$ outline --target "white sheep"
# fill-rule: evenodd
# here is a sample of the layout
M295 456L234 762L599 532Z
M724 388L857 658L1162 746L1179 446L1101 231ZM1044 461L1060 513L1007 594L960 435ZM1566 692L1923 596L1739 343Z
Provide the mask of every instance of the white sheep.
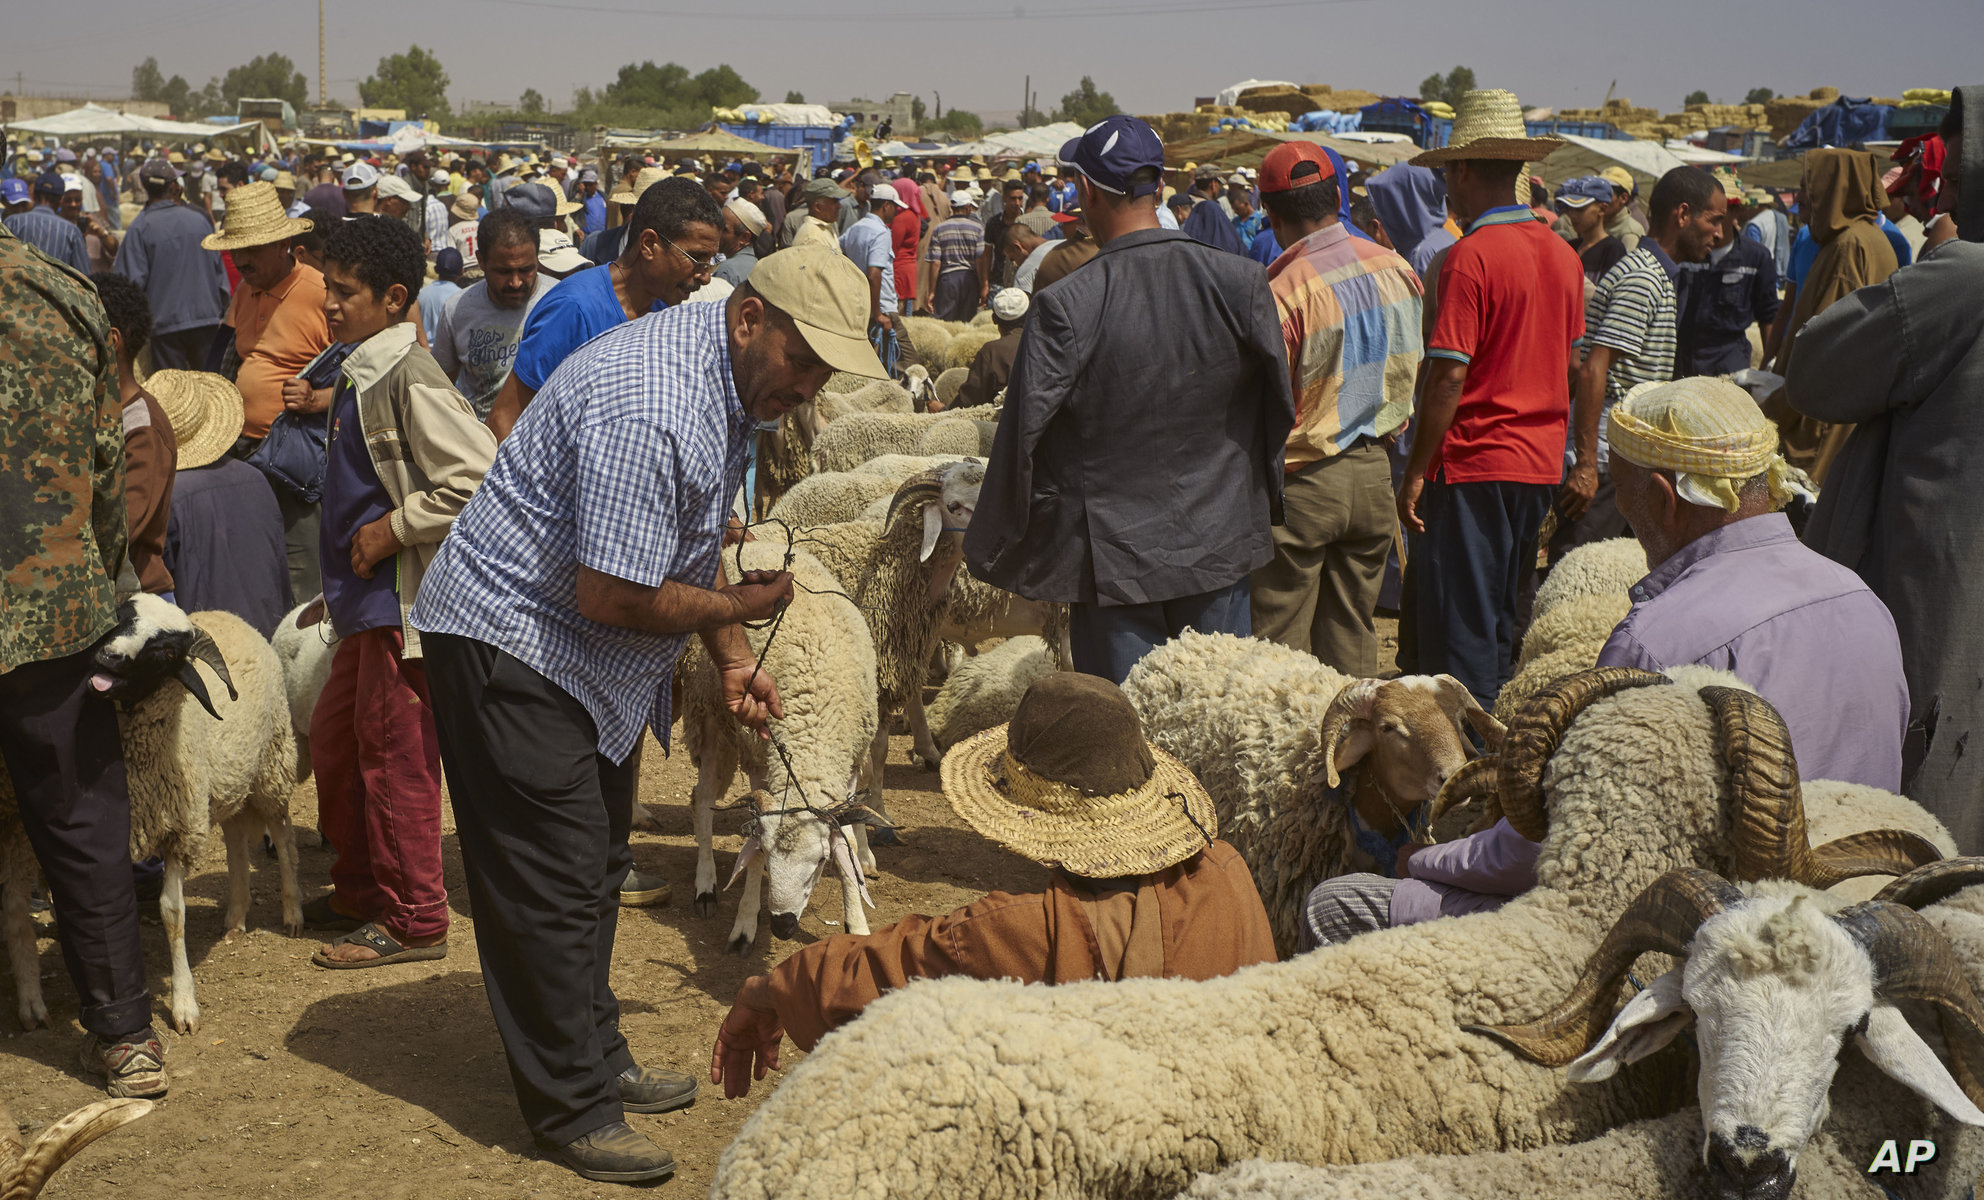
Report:
M101 691L118 700L131 810L130 854L134 861L156 856L165 860L160 910L172 957L170 1008L173 1026L180 1033L196 1033L200 1019L185 942L184 878L202 856L211 828L223 828L231 883L222 923L228 933L246 930L253 839L265 831L277 846L284 930L298 937L303 926L289 803L295 784L296 748L281 666L271 645L238 616L217 610L188 615L160 598L140 593L120 607L118 631L99 651ZM33 958L33 933L23 896L33 876L11 871L0 889L20 893L0 901L12 963ZM37 972L15 972L23 1024L50 1023ZM166 671L185 682L172 687L154 665L159 646L177 646L177 665ZM227 687L216 694L201 681L193 662L207 665ZM10 783L0 807L14 808ZM17 851L0 857L17 862Z
M1843 873L1918 866L1923 848L1810 847L1782 721L1729 674L1682 667L1661 676L1625 671L1590 671L1547 688L1510 728L1497 762L1504 808L1518 829L1542 839L1537 887L1498 911L1382 931L1208 982L1150 980L1037 987L959 979L919 982L887 995L822 1041L750 1117L719 1163L711 1193L732 1200L889 1194L1078 1197L1173 1194L1201 1173L1253 1156L1330 1164L1586 1141L1626 1122L1669 1113L1683 1101L1684 1060L1671 1050L1599 1084L1577 1085L1463 1030L1463 1025L1529 1020L1570 987L1577 970L1640 891L1673 867L1702 866L1747 878L1790 877L1826 884Z
M816 556L828 569L865 616L876 656L879 718L871 751L870 808L887 816L881 796L889 717L900 708L908 719L917 750L932 762L938 757L925 720L921 693L947 605L947 594L962 559L962 535L975 507L985 471L981 463L968 460L925 471L899 486L886 522L855 521L794 531L794 544ZM777 529L760 529L762 535L782 536ZM891 840L885 829L879 840Z
M1782 882L1735 886L1704 872L1665 875L1629 909L1581 980L1580 1003L1558 1011L1598 1044L1569 1064L1572 1078L1608 1078L1621 1062L1647 1057L1692 1025L1701 1062L1700 1105L1657 1120L1637 1122L1580 1145L1455 1157L1415 1156L1384 1163L1330 1167L1250 1161L1197 1181L1186 1194L1196 1200L1383 1200L1398 1196L1487 1200L1573 1195L1589 1200L1703 1193L1783 1197L1796 1185L1800 1197L1864 1196L1882 1143L1923 1141L1934 1151L1925 1166L1912 1159L1884 1179L1892 1196L1965 1198L1984 1165L1984 1113L1977 1109L1983 1012L1975 993L1984 983L1984 887L1984 859L1958 859L1932 865L1883 888L1884 903L1848 906L1837 896ZM1632 960L1644 952L1681 964L1640 990L1608 1028L1603 1024ZM1904 1005L1922 1001L1957 1038L1940 1037L1934 1018L1915 1028ZM1931 1044L1969 1069L1952 1078ZM1567 1045L1549 1056L1562 1063L1575 1051ZM1602 1009L1595 1021L1582 1003Z
M1622 537L1588 544L1572 550L1554 565L1538 589L1532 603L1531 618L1533 623L1560 603L1578 596L1606 594L1626 594L1649 570L1644 550L1634 537Z
M883 520L896 488L915 475L962 460L964 455L939 455L927 456L891 454L866 461L849 471L818 473L807 477L778 499L766 519L783 522L784 526L795 529L814 525L835 524L853 520Z
M863 386L850 390L830 390L823 388L812 400L815 412L813 431L815 438L830 424L856 414L889 414L907 416L915 412L909 391L893 380L850 378L860 380Z
M909 365L903 372L902 385L910 396L911 412L925 412L929 403L937 398L936 389L929 370L920 363Z
M1222 834L1248 861L1284 957L1295 951L1305 898L1318 883L1356 869L1393 874L1398 849L1419 826L1420 811L1470 757L1469 727L1492 747L1502 739L1502 725L1480 709L1462 684L1448 676L1363 681L1342 675L1311 655L1263 640L1190 631L1150 652L1129 674L1123 689L1142 716L1147 736L1190 768L1213 797Z
M1594 667L1610 635L1632 606L1626 594L1601 592L1564 597L1533 621L1525 636L1515 673L1496 695L1495 714L1505 720L1546 684L1563 676Z
M23 1145L20 1130L4 1102L0 1102L0 1198L7 1200L35 1200L53 1173L96 1139L152 1111L155 1101L139 1098L112 1098L97 1101L72 1112L42 1129L31 1144Z
M1038 636L1013 636L986 653L967 658L952 670L927 710L927 722L937 749L943 753L967 737L1010 721L1028 687L1062 667L1053 648Z
M934 364L942 361L952 339L964 326L935 318L914 315L897 319L901 330L913 347L918 361L923 364Z
M914 455L975 452L979 443L975 428L969 438L957 433L955 442L966 449L924 449L922 443L925 435L940 423L997 419L997 409L991 405L933 413L908 414L855 412L834 419L814 440L814 471L848 471L875 457L891 454Z
M940 629L940 637L963 648L965 655L975 654L980 643L991 639L1035 635L1047 640L1062 667L1072 667L1068 605L1030 600L980 580L966 572L954 584L944 626Z
M312 771L309 736L314 709L328 680L339 639L327 618L310 625L301 625L301 617L316 604L322 617L320 601L311 601L297 606L284 616L270 641L280 665L292 728L296 740L297 756L296 781L300 783L308 779Z
M877 726L875 655L865 621L833 576L811 554L790 550L795 596L774 625L745 631L752 647L779 688L785 716L770 723L772 743L739 725L726 706L716 669L699 641L692 641L677 667L675 682L686 747L699 775L691 796L697 844L694 909L703 918L715 912L717 881L712 845L714 812L742 763L752 790L746 818L747 842L731 878L744 871L747 883L727 945L733 953L745 953L755 940L762 879L769 875L773 934L790 938L824 864L841 868L844 928L851 933L867 932L861 871L874 868L862 825L857 822L851 849L839 828L840 809L866 779L867 757ZM725 552L725 574L786 569L789 549L783 542L752 541Z
M969 369L965 367L952 367L942 371L934 382L939 403L947 409L954 403L969 375Z
M970 368L980 350L986 345L1002 336L1001 332L988 322L984 325L976 325L955 335L947 347L943 361L945 369Z

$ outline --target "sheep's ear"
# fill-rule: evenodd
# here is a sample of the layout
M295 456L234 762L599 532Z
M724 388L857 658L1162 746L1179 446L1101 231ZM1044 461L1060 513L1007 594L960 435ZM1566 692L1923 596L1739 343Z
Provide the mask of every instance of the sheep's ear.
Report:
M928 562L943 532L944 520L943 505L934 502L925 505L922 511L923 530L921 546L919 554L919 562Z
M1450 674L1441 674L1434 677L1439 690L1440 703L1464 737L1470 725L1491 754L1499 749L1506 733L1505 726L1491 714L1484 710L1464 684Z
M1665 1046L1694 1021L1694 1013L1682 994L1682 972L1678 968L1659 977L1639 993L1618 1014L1596 1045L1568 1066L1568 1077L1574 1082L1597 1082L1610 1078L1621 1066L1640 1060Z
M1878 1000L1870 1011L1866 1030L1855 1037L1861 1052L1884 1073L1936 1105L1953 1118L1970 1125L1984 1125L1984 1115L1959 1086L1943 1064L1894 1005Z

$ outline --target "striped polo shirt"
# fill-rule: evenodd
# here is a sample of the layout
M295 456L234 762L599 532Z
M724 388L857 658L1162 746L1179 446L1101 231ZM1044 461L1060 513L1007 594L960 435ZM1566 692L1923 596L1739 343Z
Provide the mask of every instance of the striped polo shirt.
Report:
M1398 429L1411 412L1415 377L1423 355L1421 324L1422 283L1403 258L1376 243L1352 236L1340 220L1290 246L1268 267L1271 288L1281 319L1296 409L1296 423L1287 441L1285 468L1291 470L1341 452L1360 437L1382 437Z
M1599 281L1586 304L1586 345L1603 345L1616 352L1607 375L1604 405L1605 414L1634 387L1643 383L1668 381L1674 378L1677 349L1677 293L1675 283L1680 269L1650 237L1620 261ZM1599 422L1598 467L1603 471L1609 458L1603 412Z

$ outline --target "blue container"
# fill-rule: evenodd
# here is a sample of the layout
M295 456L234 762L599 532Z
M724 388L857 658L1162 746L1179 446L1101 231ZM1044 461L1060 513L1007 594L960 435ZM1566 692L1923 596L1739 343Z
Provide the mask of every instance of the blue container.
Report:
M844 130L831 126L806 126L757 123L719 123L718 127L733 134L785 151L806 151L811 155L809 165L817 166L832 160L836 141L844 134Z
M1434 116L1413 99L1390 98L1360 109L1362 131L1397 133L1411 137L1414 143L1425 149L1439 148L1447 144L1451 136L1452 120Z
M1525 122L1526 132L1532 137L1566 134L1603 140L1623 140L1624 136L1615 126L1608 122L1557 120Z

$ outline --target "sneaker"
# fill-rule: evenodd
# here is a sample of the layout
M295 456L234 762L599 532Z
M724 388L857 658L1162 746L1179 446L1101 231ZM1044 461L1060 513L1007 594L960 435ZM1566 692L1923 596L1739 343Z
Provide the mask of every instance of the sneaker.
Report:
M662 905L668 903L672 896L672 889L668 883L658 876L644 874L636 869L630 869L621 882L619 889L620 905L628 907L641 907Z
M686 1074L635 1065L619 1075L617 1082L618 1094L625 1111L646 1114L672 1111L693 1104L699 1090L699 1081L694 1077Z
M555 1149L557 1158L584 1179L611 1183L642 1183L662 1179L674 1173L678 1165L670 1154L621 1120Z
M80 1058L83 1069L106 1078L108 1095L114 1098L143 1098L154 1099L164 1096L169 1088L163 1067L164 1047L150 1028L135 1037L113 1041L93 1033L86 1035Z

